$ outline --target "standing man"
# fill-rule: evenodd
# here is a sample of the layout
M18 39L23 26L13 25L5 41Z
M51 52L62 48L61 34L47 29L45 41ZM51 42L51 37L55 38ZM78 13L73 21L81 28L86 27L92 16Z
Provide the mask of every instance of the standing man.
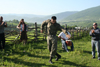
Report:
M7 27L7 22L6 24L3 20L3 18L4 17L0 16L0 49L4 49L5 47L5 38L4 31L4 27Z
M61 58L61 55L60 55L56 52L57 48L57 36L56 35L57 31L60 31L58 30L63 31L67 36L67 32L63 27L59 26L61 25L57 23L56 20L56 16L52 16L50 21L50 19L49 19L43 22L41 26L41 32L43 32L44 28L44 26L48 25L47 26L47 42L48 48L50 52L50 58L49 63L53 64L52 63L52 58L56 55L57 56L56 61L59 61L57 60Z
M91 45L92 43L92 50L93 60L95 57L95 48L96 46L98 56L98 60L100 60L100 41L99 43L100 37L100 29L98 28L97 27L97 23L93 23L93 28L90 32L90 36L92 36Z

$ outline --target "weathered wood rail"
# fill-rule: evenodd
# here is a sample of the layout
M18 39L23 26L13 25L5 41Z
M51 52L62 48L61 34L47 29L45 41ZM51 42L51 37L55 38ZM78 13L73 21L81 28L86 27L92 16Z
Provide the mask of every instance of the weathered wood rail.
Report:
M46 35L47 37L46 31L47 33L47 29L46 27L44 33L40 33L40 27L37 26L37 23L33 24L36 26L32 27L28 27L28 33L27 31L28 35L27 33L28 38L33 38L30 40L37 40L35 41L42 40L46 40ZM71 29L67 29L69 33L70 31L71 35L71 39L83 38L81 37L89 35L89 31L91 30L87 29L77 29L79 30ZM9 40L10 41L15 41L15 39L17 39L18 36L19 38L19 30L15 27L8 27L6 28L11 28L9 29L13 28L13 30L5 30L5 38L9 38L9 36L13 36L16 35L16 37L15 36L14 40ZM61 32L57 32L57 36L59 33ZM64 27L67 28L67 26ZM8 41L8 40L7 40L7 41Z

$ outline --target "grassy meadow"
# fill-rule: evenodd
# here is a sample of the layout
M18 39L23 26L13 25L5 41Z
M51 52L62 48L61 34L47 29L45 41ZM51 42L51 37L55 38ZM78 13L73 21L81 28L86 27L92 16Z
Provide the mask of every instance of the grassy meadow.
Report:
M25 45L21 44L23 43L15 44L11 44L8 42L7 41L5 50L0 50L0 67L92 67L96 66L94 67L100 66L99 62L100 63L99 59L98 61L97 58L97 52L96 54L96 58L94 59L92 59L91 50L91 40L90 36L85 36L87 37L84 37L80 39L73 40L74 46L74 51L70 51L70 47L68 45L69 52L67 52L63 50L62 51L62 47L60 39L58 39L58 45L57 52L62 56L60 60L59 58L59 61L55 61L56 55L53 59L54 64L51 64L47 61L49 61L49 58L50 54L47 48L47 44L46 41L31 41L29 42Z

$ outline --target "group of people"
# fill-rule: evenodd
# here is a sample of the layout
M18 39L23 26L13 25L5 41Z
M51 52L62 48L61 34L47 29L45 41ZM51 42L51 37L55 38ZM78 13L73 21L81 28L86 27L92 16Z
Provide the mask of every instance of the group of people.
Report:
M54 60L58 61L61 57L62 56L58 54L57 51L57 36L56 35L57 31L62 31L58 36L58 38L61 38L62 46L62 48L66 50L68 53L67 45L69 44L65 42L67 41L65 40L69 40L70 42L71 34L59 24L56 22L56 18L57 20L56 16L52 16L51 19L44 21L41 25L41 32L43 32L45 24L46 26L47 24L47 43L50 54L50 58L49 63L53 64L52 60L55 55L58 57ZM98 60L100 60L100 30L97 26L97 23L93 23L93 28L90 32L90 36L92 36L91 45L92 43L92 53L93 57L92 57L94 60L95 56L95 45L97 49L98 54L97 52L98 56ZM72 52L74 48L74 46L72 40L71 42L71 46L70 44L71 50Z
M52 16L51 19L45 20L41 25L41 32L42 34L44 30L44 26L48 25L47 26L47 44L50 54L50 56L49 63L53 64L52 60L55 56L56 54L57 58L54 60L58 61L61 57L61 55L57 53L57 38L61 38L62 46L63 49L67 51L65 52L69 52L68 48L67 47L69 43L67 42L70 42L71 51L75 50L74 49L74 46L72 41L70 40L71 36L71 34L66 30L68 29L64 29L61 25L56 22L57 19L56 16ZM93 28L95 28L90 31L90 36L92 36L92 42L91 40L92 48L92 53L94 59L95 57L95 46L96 46L98 54L98 60L100 60L100 42L99 44L100 36L100 31L98 27L97 29L97 23L93 23ZM27 36L28 26L25 24L24 19L21 19L21 20L18 25L17 28L20 29L20 33L21 37L20 36L20 41L24 41L24 44L26 44L27 40ZM5 40L4 31L4 27L7 27L7 23L3 21L3 17L1 15L0 20L0 49L4 49L5 45ZM63 31L57 36L59 37L56 36L57 32L58 31Z
M20 37L21 35L20 40L20 42L24 41L23 42L25 45L27 41L27 34L28 26L25 24L24 19L21 19L17 27L20 31ZM1 15L0 18L0 49L4 49L5 47L5 38L4 27L7 27L7 23L3 21L3 17Z

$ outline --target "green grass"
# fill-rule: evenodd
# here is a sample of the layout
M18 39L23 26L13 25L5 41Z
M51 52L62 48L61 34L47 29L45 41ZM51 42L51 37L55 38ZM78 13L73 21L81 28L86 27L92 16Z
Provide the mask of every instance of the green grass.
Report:
M74 46L74 51L70 51L70 46L69 48L68 46L69 52L63 51L62 48L61 42L59 38L58 41L58 47L57 52L62 56L60 60L59 58L59 61L55 61L56 55L53 59L54 64L52 64L48 63L50 54L47 48L47 46L46 41L36 41L38 42L34 41L30 42L25 45L21 44L23 43L17 44L11 44L11 46L8 42L6 45L6 49L2 51L0 51L0 67L92 67L96 66L94 67L100 66L100 61L97 60L97 52L96 54L96 58L94 59L90 59L92 58L91 51L91 41L89 35L88 37L84 37L81 39L73 40Z

